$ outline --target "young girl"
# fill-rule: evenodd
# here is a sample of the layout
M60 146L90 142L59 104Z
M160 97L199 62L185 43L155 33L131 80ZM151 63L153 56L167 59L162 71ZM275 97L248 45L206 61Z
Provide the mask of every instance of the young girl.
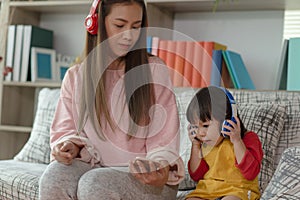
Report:
M183 178L184 174L183 163L178 154L179 148L179 121L175 99L168 73L168 69L159 58L148 56L146 48L146 37L147 15L144 0L95 0L85 23L88 32L86 46L86 57L84 62L69 69L62 84L60 97L50 132L51 136L52 160L41 178L39 194L41 200L52 199L85 199L89 200L110 199L118 200L123 199L175 199L177 192L178 184Z
M258 176L263 155L261 144L257 135L251 131L247 131L238 115L234 99L230 92L224 88L211 86L199 90L193 98L190 103L187 110L187 120L191 123L188 128L189 132L189 136L192 142L191 154L188 166L190 175L193 180L198 182L196 189L187 195L186 199L190 200L209 199L236 200L259 199L260 195L258 180Z

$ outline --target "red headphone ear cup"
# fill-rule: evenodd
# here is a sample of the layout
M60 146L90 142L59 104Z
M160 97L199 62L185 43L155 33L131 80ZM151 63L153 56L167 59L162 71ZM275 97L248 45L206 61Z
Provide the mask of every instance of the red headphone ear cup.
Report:
M89 33L93 35L97 35L98 29L98 14L96 13L92 15L88 15L85 20L85 25L86 29Z

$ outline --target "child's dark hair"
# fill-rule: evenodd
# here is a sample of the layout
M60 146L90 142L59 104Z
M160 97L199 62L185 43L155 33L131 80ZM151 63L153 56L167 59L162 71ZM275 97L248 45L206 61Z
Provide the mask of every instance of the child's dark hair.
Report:
M230 101L225 93L220 87L210 86L200 89L194 96L189 104L187 109L186 116L188 121L193 124L198 123L199 119L203 122L210 121L213 117L220 122L220 132L221 130L222 124L224 120L231 119L232 113ZM242 139L247 130L245 127L238 114L237 115L240 122L241 130L241 135Z

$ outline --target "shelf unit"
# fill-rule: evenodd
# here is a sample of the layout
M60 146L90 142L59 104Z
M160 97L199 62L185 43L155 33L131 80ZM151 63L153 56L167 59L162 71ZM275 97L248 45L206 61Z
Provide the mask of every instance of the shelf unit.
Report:
M248 10L300 10L300 4L298 0L250 0L220 0L217 6L217 10L221 11ZM59 0L55 1L48 0L50 1L14 1L10 3L11 7L17 7L27 11L46 12L67 12L71 13L78 12L87 12L91 4L92 0L84 0L62 1ZM200 12L207 11L211 12L215 5L216 0L147 0L148 5L157 7L164 10L171 12Z
M31 127L33 123L35 109L36 96L39 90L44 87L55 88L60 87L60 83L32 83L10 82L3 82L2 74L0 77L0 159L11 158L24 144L28 138L31 131ZM174 14L180 12L211 12L216 8L216 11L234 11L267 10L285 10L300 9L300 5L299 0L235 0L220 0L216 7L216 0L147 0L147 5L150 27L160 27L173 29ZM42 14L68 13L66 14L81 13L88 13L92 0L70 0L66 1L56 0L48 1L12 1L9 3L10 9L10 24L26 24L39 25ZM167 38L172 38L171 34L161 36ZM4 65L0 62L0 70L2 70ZM0 0L1 5L5 0ZM4 52L0 52L1 57L3 53Z

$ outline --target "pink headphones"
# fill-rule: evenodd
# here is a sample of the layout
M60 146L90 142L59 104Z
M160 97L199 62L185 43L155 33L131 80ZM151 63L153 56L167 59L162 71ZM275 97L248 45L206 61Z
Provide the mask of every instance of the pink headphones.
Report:
M96 11L101 0L94 0L92 6L88 15L85 20L85 25L86 29L89 33L93 35L97 35L98 29L98 13L97 15Z

